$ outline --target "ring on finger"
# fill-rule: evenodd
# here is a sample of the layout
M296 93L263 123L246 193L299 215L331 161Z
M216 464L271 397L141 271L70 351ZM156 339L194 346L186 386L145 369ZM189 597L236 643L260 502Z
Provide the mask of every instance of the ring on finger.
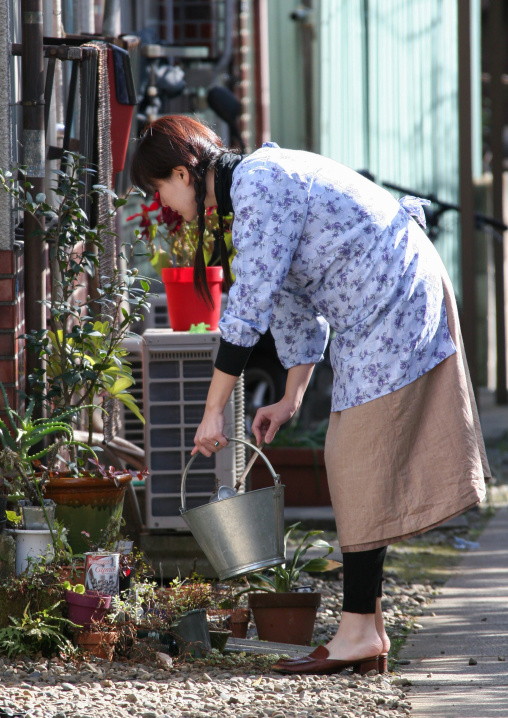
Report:
M218 441L217 440L214 444L215 449L216 448L220 446L220 442Z

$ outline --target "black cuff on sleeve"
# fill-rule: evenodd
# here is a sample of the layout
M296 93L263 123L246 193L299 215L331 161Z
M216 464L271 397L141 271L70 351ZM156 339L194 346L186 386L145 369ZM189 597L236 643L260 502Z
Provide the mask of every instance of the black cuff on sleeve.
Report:
M227 374L239 377L244 368L254 347L242 347L226 341L221 338L218 352L214 367Z

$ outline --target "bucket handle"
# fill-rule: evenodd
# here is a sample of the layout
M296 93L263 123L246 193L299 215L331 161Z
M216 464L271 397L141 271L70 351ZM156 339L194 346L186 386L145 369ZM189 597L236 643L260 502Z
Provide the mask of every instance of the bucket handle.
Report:
M232 441L233 442L241 443L249 447L260 455L265 462L274 480L275 487L280 484L280 475L276 473L268 459L260 449L253 444L242 439L232 438L227 438L228 442ZM185 493L186 481L189 470L192 464L198 455L197 453L192 456L186 466L182 477L181 492L181 502L180 513L182 514L186 512Z

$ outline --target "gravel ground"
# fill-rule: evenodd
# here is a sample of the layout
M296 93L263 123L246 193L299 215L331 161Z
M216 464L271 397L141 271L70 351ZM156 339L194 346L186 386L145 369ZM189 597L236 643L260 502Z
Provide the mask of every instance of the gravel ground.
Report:
M0 716L16 710L30 718L96 718L98 712L108 718L136 716L143 718L225 718L230 716L236 718L347 718L396 717L410 715L411 706L406 697L408 681L393 673L360 677L348 672L325 677L313 676L286 677L269 671L274 657L253 657L240 654L225 656L213 652L207 660L161 666L154 663L108 662L93 659L88 662L64 662L60 659L38 660L0 658ZM432 586L398 584L396 578L389 576L386 581L384 605L387 625L392 638L402 636L414 626L415 617L422 614L422 606L435 594ZM310 579L323 594L316 624L315 641L320 644L333 634L339 617L342 594L342 582ZM256 634L251 627L249 635Z

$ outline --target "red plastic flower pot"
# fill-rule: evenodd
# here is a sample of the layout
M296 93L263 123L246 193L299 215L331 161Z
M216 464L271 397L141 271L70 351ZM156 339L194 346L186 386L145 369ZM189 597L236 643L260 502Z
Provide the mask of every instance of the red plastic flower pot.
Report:
M94 591L86 591L83 595L72 591L66 590L66 599L68 607L68 618L74 623L87 629L89 629L93 621L101 622L111 603L111 596Z
M220 317L223 272L222 267L206 267L207 282L214 304L212 309L194 289L193 279L194 267L166 268L162 270L162 279L164 283L166 292L169 318L171 328L175 331L189 331L191 324L204 323L210 325L210 331L217 330Z

